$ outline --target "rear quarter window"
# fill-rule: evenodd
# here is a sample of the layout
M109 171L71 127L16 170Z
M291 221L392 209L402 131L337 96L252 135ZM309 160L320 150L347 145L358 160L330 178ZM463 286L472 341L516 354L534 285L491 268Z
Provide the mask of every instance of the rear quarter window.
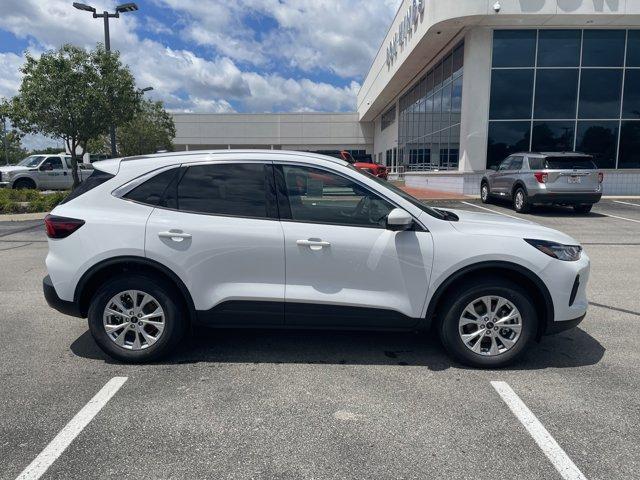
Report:
M596 169L597 167L590 157L569 157L547 157L545 160L547 170L548 169Z
M124 198L149 205L158 206L167 206L165 198L168 187L176 177L179 171L177 167L159 173L133 189L122 198ZM172 203L171 207L176 206Z

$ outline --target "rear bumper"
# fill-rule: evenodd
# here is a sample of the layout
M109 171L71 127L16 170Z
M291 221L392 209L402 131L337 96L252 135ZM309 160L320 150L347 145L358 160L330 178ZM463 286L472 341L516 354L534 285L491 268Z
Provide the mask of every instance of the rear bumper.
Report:
M548 204L558 203L559 204L594 204L601 200L602 192L588 192L566 193L557 193L545 191L544 193L539 193L531 195L529 199L531 203Z
M44 296L49 306L66 315L83 318L78 305L75 302L62 300L58 295L48 274L43 280L43 290Z

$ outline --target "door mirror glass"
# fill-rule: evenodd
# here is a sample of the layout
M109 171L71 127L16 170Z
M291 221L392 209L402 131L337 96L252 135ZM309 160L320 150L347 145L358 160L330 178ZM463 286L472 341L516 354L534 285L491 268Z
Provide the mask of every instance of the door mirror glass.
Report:
M394 231L403 231L409 229L413 224L413 219L409 213L404 210L400 208L394 208L388 215L386 221L386 229Z

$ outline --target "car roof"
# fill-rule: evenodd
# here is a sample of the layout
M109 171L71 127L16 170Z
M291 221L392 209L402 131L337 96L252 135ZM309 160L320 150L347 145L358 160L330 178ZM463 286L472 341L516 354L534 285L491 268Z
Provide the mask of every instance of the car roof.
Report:
M585 153L579 152L551 152L548 151L544 152L520 152L514 153L508 156L523 155L539 157L551 157L549 156L558 157L593 157L590 155Z
M144 155L128 157L123 157L120 161L127 162L139 160L161 159L174 159L179 158L182 163L189 163L203 160L203 156L208 161L223 160L230 155L240 155L253 154L268 155L289 156L314 158L320 160L330 161L342 165L348 165L349 163L341 159L326 155L308 152L288 150L254 149L225 149L223 150L198 150L178 152L172 152Z

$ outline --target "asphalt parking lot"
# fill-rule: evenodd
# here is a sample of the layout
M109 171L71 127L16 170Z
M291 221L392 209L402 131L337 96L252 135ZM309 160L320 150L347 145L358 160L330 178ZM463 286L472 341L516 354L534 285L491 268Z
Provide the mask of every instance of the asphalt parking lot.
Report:
M589 291L592 307L579 328L545 339L531 349L523 362L499 372L472 370L450 362L435 338L423 334L342 332L198 331L177 354L160 364L132 366L118 364L103 356L90 337L85 320L64 317L46 306L41 289L47 245L40 221L0 224L0 479L15 479L37 458L51 466L39 477L34 473L21 478L75 479L98 478L326 479L525 478L637 478L640 470L640 347L640 200L604 200L585 216L560 208L539 209L524 217L563 231L582 242L593 263ZM498 392L506 383L545 430L526 429L514 407ZM446 207L522 216L503 206L451 200L431 203ZM54 438L64 443L72 418L83 424L65 451L45 450ZM118 386L91 416L86 406L113 378Z

